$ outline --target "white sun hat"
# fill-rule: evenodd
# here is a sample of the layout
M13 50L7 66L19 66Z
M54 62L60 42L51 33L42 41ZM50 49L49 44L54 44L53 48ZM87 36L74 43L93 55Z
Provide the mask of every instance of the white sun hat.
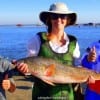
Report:
M76 21L77 16L76 13L68 9L67 5L63 4L65 3L57 2L59 3L55 3L50 6L49 11L43 11L39 14L41 15L39 16L41 21L42 21L45 25L49 15L53 13L56 14L64 14L68 15L71 21L70 25L73 25Z

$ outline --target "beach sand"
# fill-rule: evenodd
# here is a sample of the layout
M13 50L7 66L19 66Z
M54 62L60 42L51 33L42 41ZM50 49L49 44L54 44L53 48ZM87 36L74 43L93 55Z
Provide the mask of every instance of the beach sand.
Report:
M32 100L32 84L33 86L32 78L28 77L26 78L23 76L15 76L13 77L14 79L16 84L16 88L15 92L11 93L10 94L7 90L6 92L7 100ZM30 82L30 80L31 80L31 81Z

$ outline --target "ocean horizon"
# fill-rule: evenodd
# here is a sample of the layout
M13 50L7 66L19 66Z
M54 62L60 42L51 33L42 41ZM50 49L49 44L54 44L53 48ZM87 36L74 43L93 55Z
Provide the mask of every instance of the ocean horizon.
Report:
M27 43L29 40L30 39L36 34L41 31L42 33L42 31L46 31L47 30L45 26L38 26L28 25L17 27L19 26L13 25L3 25L5 26L0 26L0 55L9 59L18 59L24 57L28 56L27 55ZM70 26L66 28L65 27L65 32L68 34L75 35L73 36L77 37L80 47L81 54L83 54L84 53L86 48L93 42L100 40L100 26L81 26L83 25L79 26L75 25L77 26Z

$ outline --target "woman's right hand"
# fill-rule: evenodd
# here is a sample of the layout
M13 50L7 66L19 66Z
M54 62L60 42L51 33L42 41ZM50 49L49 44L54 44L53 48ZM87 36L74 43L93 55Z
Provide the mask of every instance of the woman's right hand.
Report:
M29 72L28 65L25 63L18 63L17 66L18 71L22 73L23 74L28 73Z
M15 60L12 60L12 64L15 65L18 71L25 75L25 73L28 73L29 71L28 65L25 63L20 63Z

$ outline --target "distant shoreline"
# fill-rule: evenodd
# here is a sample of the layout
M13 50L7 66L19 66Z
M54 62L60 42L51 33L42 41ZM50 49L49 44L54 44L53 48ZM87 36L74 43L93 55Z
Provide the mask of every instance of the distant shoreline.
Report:
M46 26L43 24L1 24L0 26L18 26L16 27L23 26ZM79 24L72 25L74 26L82 26L80 25L85 26L100 26L100 23L83 23Z

